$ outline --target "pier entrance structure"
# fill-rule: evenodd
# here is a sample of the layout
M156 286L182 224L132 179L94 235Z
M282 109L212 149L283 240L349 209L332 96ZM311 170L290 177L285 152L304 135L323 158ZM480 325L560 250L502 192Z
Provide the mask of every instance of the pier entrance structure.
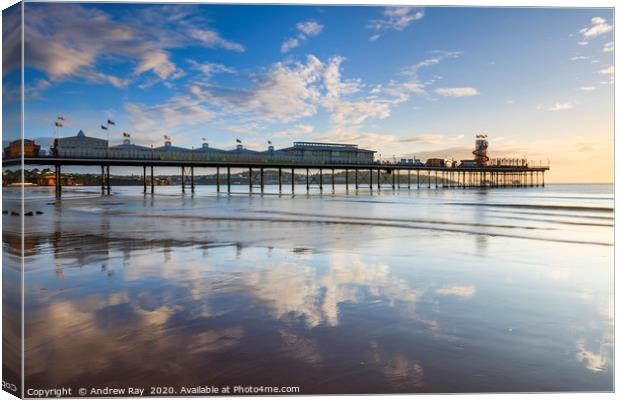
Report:
M275 150L271 144L265 152L246 149L239 143L234 150L224 150L212 148L206 143L196 150L173 146L168 137L164 146L156 148L134 145L126 138L122 145L109 147L106 140L87 137L81 130L76 136L56 139L50 155L12 154L4 153L3 166L37 165L53 166L56 195L61 197L63 181L62 166L99 166L101 170L101 192L110 194L111 190L110 167L142 167L144 193L154 193L156 184L154 168L158 167L179 168L181 175L181 191L194 193L196 188L195 173L196 168L215 170L217 191L231 192L231 170L247 170L246 180L250 192L264 191L266 182L265 171L269 172L272 184L276 170L279 193L289 184L291 194L305 185L305 190L335 190L336 184L345 186L346 190L365 188L380 190L390 188L394 190L404 188L484 188L545 186L544 175L549 165L536 165L523 159L489 159L486 154L487 143L486 138L479 135L476 143L475 160L463 160L459 162L441 159L430 159L424 164L416 159L402 159L397 162L381 162L374 159L375 151L362 149L356 145L307 142L295 142L292 147Z

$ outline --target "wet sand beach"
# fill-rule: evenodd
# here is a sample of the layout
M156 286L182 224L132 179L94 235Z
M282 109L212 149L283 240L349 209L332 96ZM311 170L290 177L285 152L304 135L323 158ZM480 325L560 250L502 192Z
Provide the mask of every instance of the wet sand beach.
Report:
M66 189L60 202L53 198L53 188L26 188L26 209L44 213L25 218L25 367L27 388L127 386L156 386L255 385L300 386L300 393L486 392L517 391L606 391L613 390L613 194L611 185L549 185L545 188L507 189L403 189L347 193L343 190L277 195L277 187L267 186L265 194L216 194L213 187L198 187L196 195L180 195L180 187L158 187L155 196L141 194L139 187L113 188L112 196L101 196L95 187ZM5 262L18 250L19 237L10 228L10 209L18 206L18 194L5 189L3 242Z

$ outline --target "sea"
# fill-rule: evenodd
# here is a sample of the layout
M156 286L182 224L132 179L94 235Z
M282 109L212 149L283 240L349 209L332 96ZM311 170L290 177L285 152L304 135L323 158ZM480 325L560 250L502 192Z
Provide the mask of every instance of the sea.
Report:
M278 194L278 186L266 185L264 193L233 184L232 193L217 193L214 186L198 186L195 194L182 194L179 186L156 186L154 195L142 193L142 187L113 187L111 195L102 195L97 187L65 187L61 201L54 198L53 188L25 187L25 222L24 255L24 367L26 388L145 388L145 395L179 395L189 388L236 387L304 394L612 391L614 366L614 201L612 184L549 184L545 187L517 188L392 188L348 190L342 185L306 192L304 184ZM5 267L19 263L21 242L12 211L20 212L20 189L3 188L3 257Z

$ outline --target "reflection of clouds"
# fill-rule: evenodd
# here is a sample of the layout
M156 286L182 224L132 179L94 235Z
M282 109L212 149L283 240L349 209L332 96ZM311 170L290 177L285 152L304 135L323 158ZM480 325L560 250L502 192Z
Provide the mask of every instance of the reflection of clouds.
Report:
M171 327L168 323L179 309L168 305L149 308L142 307L139 302L126 293L114 293L109 295L95 295L75 300L57 300L29 313L25 341L25 353L28 377L39 376L38 381L51 385L65 384L67 379L77 376L97 376L115 365L144 372L162 365L148 361L152 359L176 363L174 374L179 375L186 373L177 359L190 360L193 355L202 352L218 352L236 346L244 335L239 327L203 330L192 333L179 329L178 325Z
M598 372L605 371L611 363L611 356L613 349L613 343L612 338L605 335L602 342L596 352L591 351L586 348L585 340L581 339L576 343L577 351L576 357L579 361L585 364L586 368L594 372Z
M291 332L283 330L280 330L280 334L282 341L282 347L285 354L310 364L318 364L322 359L319 346L316 340L295 334Z
M612 295L608 295L606 300L601 301L599 304L598 311L600 315L608 319L609 322L612 323L614 318L614 296Z
M420 387L424 386L424 370L419 361L410 359L400 352L391 354L382 349L376 342L371 342L370 347L372 361L380 370L386 378L392 382L395 386Z
M237 346L243 336L243 330L239 328L225 328L227 329L206 331L193 336L192 343L193 351L198 352L212 352L225 350Z
M599 344L589 347L597 349L593 350L589 350L585 339L579 339L576 344L576 356L577 360L585 364L586 368L594 372L600 372L605 371L611 366L614 346L614 336L613 332L614 328L614 299L613 295L604 296L604 299L598 299L591 293L585 292L579 296L582 300L589 301L597 301L597 310L600 316L604 318L602 330L602 337Z
M264 302L271 308L275 318L280 319L290 315L304 317L308 326L313 327L323 324L330 326L338 325L339 304L347 302L359 304L365 294L375 297L382 297L392 306L399 304L413 307L422 294L422 290L413 290L402 280L390 276L388 266L384 264L367 264L358 256L334 254L332 258L327 272L317 277L315 268L286 263L248 273L244 282L251 288L255 297Z
M287 263L281 263L267 269L263 269L246 274L244 281L251 289L256 298L266 303L270 308L276 319L281 319L289 314L306 318L306 323L310 326L315 326L321 323L322 317L321 313L317 306L317 302L320 288L316 282L313 268Z
M412 384L415 386L422 386L422 381L424 374L424 370L418 361L407 359L403 354L396 354L395 356L385 362L383 370L386 377L392 380L405 380Z
M449 295L468 298L473 296L476 291L475 287L471 286L447 286L449 287L444 287L436 289L435 293L442 295Z

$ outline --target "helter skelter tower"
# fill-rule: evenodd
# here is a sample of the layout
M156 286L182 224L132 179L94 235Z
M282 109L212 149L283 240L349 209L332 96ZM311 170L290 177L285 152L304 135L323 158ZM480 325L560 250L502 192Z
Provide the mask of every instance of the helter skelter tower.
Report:
M482 166L486 165L490 158L487 155L488 143L486 134L476 134L475 148L472 153L475 157L475 161L478 166Z

